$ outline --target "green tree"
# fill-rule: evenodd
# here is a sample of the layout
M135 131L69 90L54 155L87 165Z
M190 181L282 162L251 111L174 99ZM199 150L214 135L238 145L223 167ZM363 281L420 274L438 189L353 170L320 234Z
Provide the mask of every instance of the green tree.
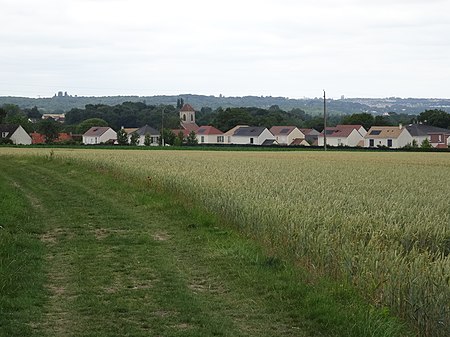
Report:
M0 123L20 125L24 128L27 133L30 133L34 131L35 127L28 119L26 115L21 110L17 105L13 104L4 104L1 109L0 114Z
M22 114L22 112L18 106L14 104L4 104L2 107L6 112L7 115L11 116L15 115Z
M419 121L428 125L444 128L449 128L450 126L450 114L445 111L439 109L436 109L432 110L426 110L419 115L418 118Z
M37 131L45 136L45 143L50 144L48 143L53 143L58 137L59 131L61 127L61 124L50 118L45 119L41 120L37 123Z
M34 108L28 110L26 113L27 117L33 119L40 119L42 118L42 114L41 113L38 109L37 106L32 107Z
M424 149L428 149L432 148L432 146L428 138L425 138L421 144L421 146L420 147Z
M162 141L164 138L164 144L173 145L177 137L170 129L163 129L161 137L161 144L162 146Z
M177 103L176 107L177 109L181 109L183 107L184 103L184 102L183 98L179 98L178 100L177 98Z
M376 116L375 116L373 125L378 126L386 126L390 125L389 121L383 116L382 115L378 115Z
M191 131L186 139L187 146L188 145L194 145L198 144L198 142L195 131Z
M117 141L119 145L128 145L128 134L126 133L124 129L120 129L117 133Z
M277 105L273 105L269 107L268 111L274 112L275 111L281 111L280 107Z
M223 131L229 130L237 125L248 125L253 124L253 118L251 114L246 109L242 108L228 108L225 110L221 110L223 109L218 110L216 117L213 123L214 126Z
M80 134L84 134L87 131L92 127L104 127L108 126L108 124L105 120L98 118L91 118L83 121L79 124L77 128L77 132Z
M140 137L138 133L137 132L133 132L131 135L130 140L130 145L133 146L137 146L138 144L138 143Z
M184 142L184 135L182 131L180 131L176 137L175 137L173 145L176 146L182 146Z
M361 125L367 130L374 125L375 119L373 115L369 113L357 113L359 114L354 114L347 116L343 117L342 124L349 125Z
M146 133L144 139L144 145L146 146L150 146L151 144L151 135L148 133Z
M0 124L2 124L7 114L6 110L0 107Z

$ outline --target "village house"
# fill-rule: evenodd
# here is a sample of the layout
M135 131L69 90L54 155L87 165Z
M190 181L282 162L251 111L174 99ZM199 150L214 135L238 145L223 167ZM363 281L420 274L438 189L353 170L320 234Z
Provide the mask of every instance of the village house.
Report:
M0 124L0 139L2 140L11 141L13 144L18 145L28 145L32 144L32 140L30 136L21 125L7 124Z
M134 127L130 128L126 128L122 126L121 129L122 130L127 134L128 138L130 138L131 134L137 131L140 128Z
M46 143L46 138L44 134L33 132L32 134L31 132L32 144L42 144ZM72 134L70 133L58 133L58 137L52 141L56 143L60 142L69 141L73 140Z
M251 145L272 145L277 144L275 137L267 128L263 127L245 126L240 127L235 129L234 133L230 137L230 144Z
M448 139L450 134L450 130L448 129L441 128L423 124L410 124L405 127L416 142L419 147L425 139L429 140L432 147L436 147L443 148L448 146Z
M196 133L197 139L199 144L223 144L224 142L224 133L216 128L212 126L200 126Z
M83 140L83 144L88 145L106 143L115 143L117 140L117 135L115 131L111 128L109 127L91 127L89 130L84 133L82 138Z
M226 144L231 144L232 137L236 131L237 130L242 127L248 127L248 125L236 125L236 126L229 130L224 133L224 140Z
M408 130L401 125L397 126L372 126L367 133L364 138L364 147L379 147L400 148L412 143L413 139L411 135Z
M150 138L150 146L158 146L159 144L160 135L159 131L147 125L144 126L132 132L138 133L139 137L137 145L140 146L144 146L145 144L145 138L147 134ZM131 134L128 135L130 141L131 137Z
M449 148L450 146L450 130L447 132L433 132L429 133L431 146L435 148Z
M358 146L363 147L364 145L364 137L367 132L362 125L338 125L335 127L327 127L326 132L326 139L327 145L332 146L343 146L354 147ZM324 146L324 132L322 131L318 137L318 146Z
M269 131L274 135L276 140L278 144L283 145L305 145L309 146L308 142L304 139L306 138L305 134L301 131L295 126L273 126Z
M300 131L305 135L305 139L309 144L313 145L317 145L318 141L318 137L320 134L320 132L312 128L299 128Z
M54 113L44 113L41 118L44 119L52 119L57 122L64 123L65 121L65 115L64 113L60 114Z

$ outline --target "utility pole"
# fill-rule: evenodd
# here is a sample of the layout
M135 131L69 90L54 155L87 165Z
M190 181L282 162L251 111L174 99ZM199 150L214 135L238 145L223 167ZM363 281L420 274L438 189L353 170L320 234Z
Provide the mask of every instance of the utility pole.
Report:
M161 143L163 147L165 146L164 141L164 137L163 133L164 127L163 121L164 115L164 108L165 110L164 106L162 107L161 118L162 116L161 121Z
M323 96L323 103L324 105L323 109L324 113L324 131L323 129L324 137L324 149L326 152L327 148L326 130L327 127L326 120L327 120L326 115L326 94L324 89L323 91L324 95Z

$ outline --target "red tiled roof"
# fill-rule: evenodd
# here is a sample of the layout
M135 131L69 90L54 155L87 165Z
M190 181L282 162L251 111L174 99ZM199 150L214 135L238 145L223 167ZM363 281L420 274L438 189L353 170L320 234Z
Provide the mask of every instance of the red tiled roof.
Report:
M45 143L45 135L39 133L33 132L35 133L31 133L32 143L33 144L41 144ZM53 141L58 142L64 141L71 140L73 139L71 134L67 133L59 133L58 136L58 138Z
M90 129L83 134L83 136L88 137L98 137L102 135L111 128L109 127L91 127Z
M300 131L306 136L310 134L314 129L310 128L299 128Z
M59 133L58 137L58 141L61 141L72 140L72 135L68 133Z
M296 138L288 145L301 145L301 143L306 139L302 138Z
M223 132L212 126L202 126L195 132L199 135L222 135L223 133Z
M327 137L347 137L351 134L353 130L358 130L363 126L359 125L338 125L335 127L327 127ZM320 135L323 136L323 130Z
M30 134L32 139L32 144L41 144L45 143L45 136L42 134L33 132L33 133Z
M195 123L183 123L182 122L181 127L189 132L193 131L196 132L199 128L199 126Z
M357 129L357 130L361 128L363 126L361 125L348 125L343 124L335 126L338 128L346 128L348 127L353 129Z
M189 104L184 104L182 108L181 107L180 111L186 111L186 112L188 111L195 112L195 111L191 105Z
M177 136L181 131L186 138L189 134L191 132L185 129L171 129L172 132Z

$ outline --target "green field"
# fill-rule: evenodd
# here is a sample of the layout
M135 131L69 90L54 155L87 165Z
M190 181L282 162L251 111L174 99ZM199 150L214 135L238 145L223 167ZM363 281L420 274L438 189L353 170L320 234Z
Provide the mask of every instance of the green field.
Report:
M32 166L24 169L36 175L39 170L30 162L43 159L26 159L29 154L38 154L48 162L59 162L74 166L72 174L79 171L78 162L86 163L92 169L81 176L86 179L98 171L113 172L118 180L130 179L142 189L168 194L179 199L190 208L207 210L220 223L217 228L235 228L255 242L261 244L269 261L284 261L298 272L306 267L308 283L329 275L345 288L355 288L384 313L389 311L414 324L423 336L449 336L450 270L450 191L450 158L447 154L394 153L252 152L138 151L18 149L0 148L0 154L13 155L24 162L13 167ZM313 316L312 323L304 323L314 329L299 327L304 335L351 335L350 330L332 330L342 326L340 322L318 324ZM308 313L314 316L315 308L305 308L304 295L298 295L301 299L291 309L299 320L309 322ZM74 212L73 217L83 213L82 208L67 207L73 203L61 199L61 205ZM62 176L61 189L70 181L70 175L66 174ZM270 335L266 328L248 334L259 335L264 331ZM285 333L272 331L272 335L289 335ZM111 207L110 213L115 215L116 207ZM47 168L48 177L52 177L52 170ZM237 335L245 335L244 330L238 330ZM330 326L330 330L320 331L325 326ZM97 205L100 214L106 211ZM359 332L360 337L372 334ZM76 193L71 187L67 193ZM300 280L306 276L295 275ZM84 227L78 231L86 232Z

